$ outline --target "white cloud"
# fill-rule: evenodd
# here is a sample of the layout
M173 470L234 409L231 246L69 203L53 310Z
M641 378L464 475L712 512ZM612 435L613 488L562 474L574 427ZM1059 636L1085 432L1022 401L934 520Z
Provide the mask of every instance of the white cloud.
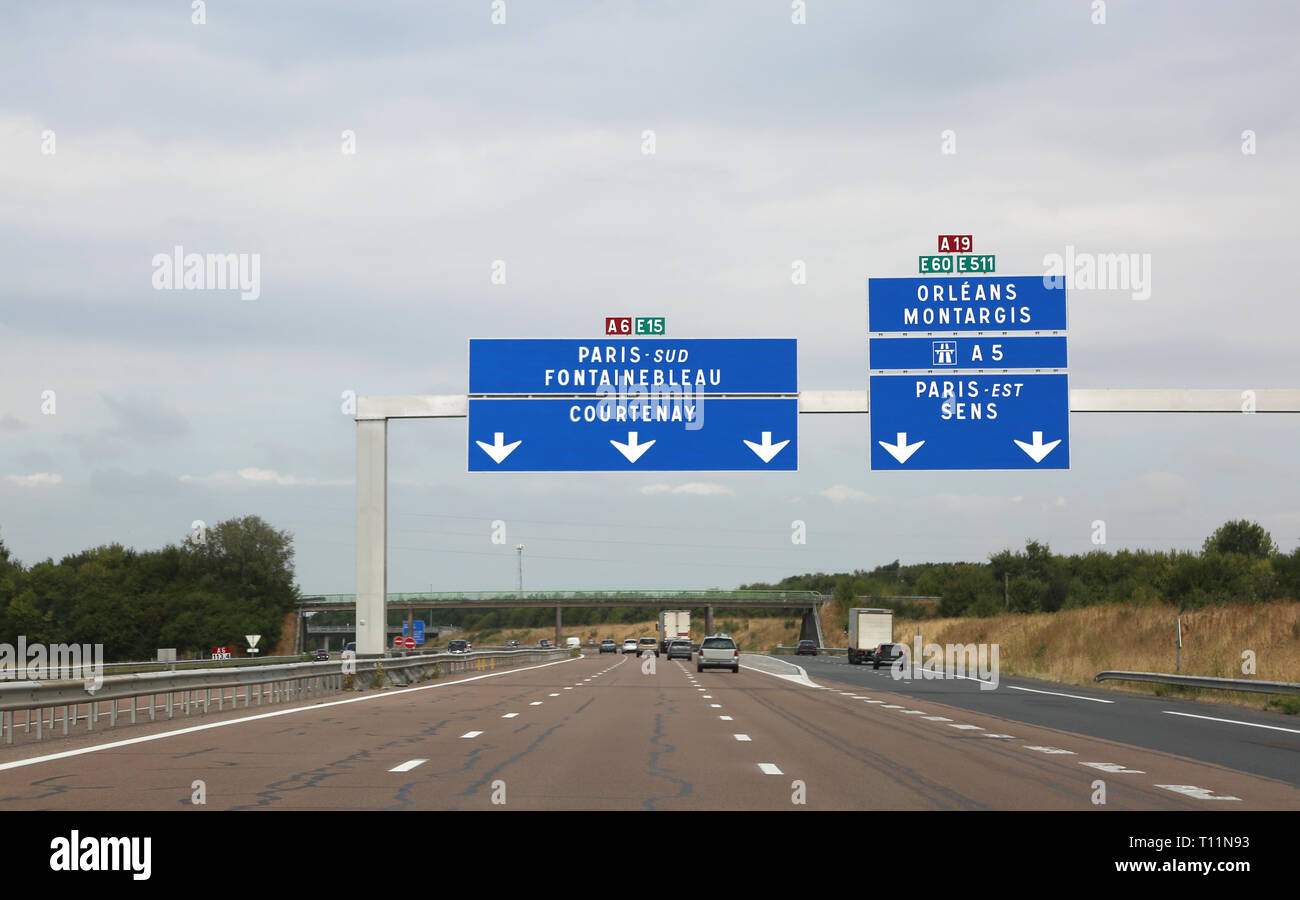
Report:
M251 467L246 467L236 472L220 471L205 476L181 475L179 480L185 483L194 483L221 486L262 485L291 486L334 486L350 484L350 481L307 478L284 474L274 470Z
M675 487L663 483L648 485L640 488L640 493L644 495L663 494L680 494L704 496L709 495L731 495L734 491L723 485L714 483L690 482Z
M842 484L837 484L818 493L823 497L834 503L853 502L872 502L876 500L875 496Z
M57 485L62 483L63 479L59 474L53 473L38 473L24 476L14 475L10 475L6 476L7 480L15 484L25 487L31 487Z

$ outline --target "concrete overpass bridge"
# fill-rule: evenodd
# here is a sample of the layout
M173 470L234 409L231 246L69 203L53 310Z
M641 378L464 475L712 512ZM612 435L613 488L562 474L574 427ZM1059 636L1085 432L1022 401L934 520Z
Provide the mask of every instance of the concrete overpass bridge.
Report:
M824 645L818 613L819 604L830 598L812 591L736 590L666 590L662 591L498 591L387 593L387 609L426 610L469 608L478 609L502 609L554 607L556 644L562 643L562 611L564 607L649 607L662 609L703 607L705 611L705 634L714 633L714 608L759 607L800 611L804 615L799 637L817 641L819 646ZM356 594L328 594L303 597L298 606L300 615L304 612L357 609Z

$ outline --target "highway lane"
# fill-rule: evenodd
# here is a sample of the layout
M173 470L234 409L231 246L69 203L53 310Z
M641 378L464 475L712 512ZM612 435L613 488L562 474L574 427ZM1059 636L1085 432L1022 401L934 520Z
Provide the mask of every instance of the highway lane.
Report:
M0 809L186 809L200 780L210 809L1220 809L1300 809L1300 790L1291 785L1188 759L1180 755L1016 721L906 694L904 690L813 688L752 669L695 671L693 665L659 658L653 665L629 656L596 655L457 681L453 680L230 720L228 724L137 741L121 730L110 736L116 747L0 768ZM1094 804L1098 781L1105 783L1106 804Z
M946 703L960 709L992 714L1009 720L1091 735L1114 741L1172 753L1300 786L1300 718L1205 702L1112 691L1018 678L998 678L998 687L990 691L971 678L926 678L913 671L911 679L895 680L887 669L849 665L842 656L821 655L814 657L779 657L802 666L814 682L859 688L896 691L918 703L925 701Z

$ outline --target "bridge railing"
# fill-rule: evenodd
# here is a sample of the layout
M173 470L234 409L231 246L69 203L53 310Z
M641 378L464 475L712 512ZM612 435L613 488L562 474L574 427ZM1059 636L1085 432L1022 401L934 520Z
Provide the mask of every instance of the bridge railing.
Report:
M89 733L105 718L112 729L123 715L134 725L142 714L155 722L163 712L170 721L178 710L188 717L192 711L207 713L215 700L219 712L229 703L234 708L250 706L312 699L366 686L400 685L446 674L484 672L540 661L556 661L569 657L566 649L529 648L465 653L436 653L252 666L104 675L95 689L86 679L0 681L0 727L6 744L14 744L18 728L39 741L60 726L62 737L83 720Z

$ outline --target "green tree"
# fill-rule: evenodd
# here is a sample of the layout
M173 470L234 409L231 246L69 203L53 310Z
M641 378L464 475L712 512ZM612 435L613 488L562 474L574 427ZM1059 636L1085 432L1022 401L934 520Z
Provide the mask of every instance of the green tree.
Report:
M1221 526L1204 542L1203 553L1233 553L1264 560L1279 552L1268 531L1256 523L1245 520L1229 521Z

